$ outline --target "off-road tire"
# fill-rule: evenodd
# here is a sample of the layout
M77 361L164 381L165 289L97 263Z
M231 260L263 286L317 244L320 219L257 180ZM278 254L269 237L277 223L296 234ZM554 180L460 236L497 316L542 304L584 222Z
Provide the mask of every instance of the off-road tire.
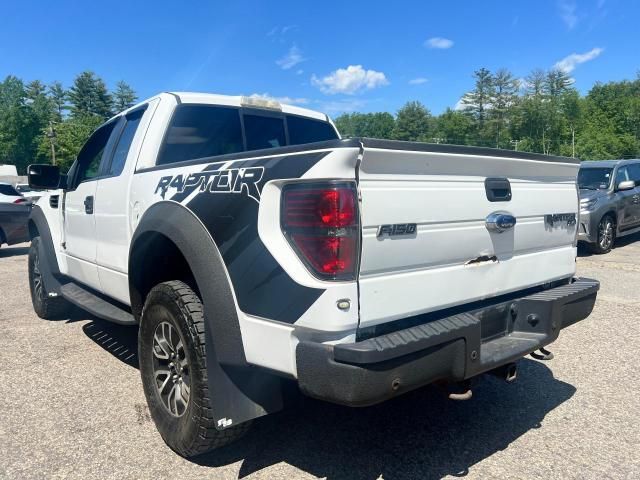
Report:
M30 290L33 308L37 315L42 319L51 320L66 318L71 310L71 304L66 300L59 296L51 297L45 286L42 274L41 265L47 259L42 257L41 238L37 236L32 239L28 257L28 269Z
M157 284L147 296L141 318L138 342L139 362L143 386L152 419L166 444L183 457L193 457L223 446L241 437L250 428L250 421L221 431L216 428L210 398L215 392L209 392L206 364L205 338L203 306L199 297L185 282L175 280ZM187 363L186 372L188 372L189 394L186 410L179 417L171 413L160 393L156 379L157 360L154 353L154 337L156 330L162 323L169 323L177 331Z
M597 230L597 238L595 243L588 244L588 248L591 253L598 254L605 254L610 252L613 247L615 240L616 227L615 222L612 216L607 214L603 216L598 225Z

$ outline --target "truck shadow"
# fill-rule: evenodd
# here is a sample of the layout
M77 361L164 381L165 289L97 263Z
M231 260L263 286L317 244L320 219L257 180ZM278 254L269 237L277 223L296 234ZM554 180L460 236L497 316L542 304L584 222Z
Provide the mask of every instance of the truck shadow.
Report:
M528 359L519 362L518 380L511 386L491 376L483 376L474 388L473 398L465 402L450 401L435 387L426 387L373 407L355 409L334 405L299 396L295 405L280 413L258 419L247 435L234 444L190 460L201 466L220 467L241 461L239 479L284 462L317 477L324 477L330 480L440 478L447 475L466 476L470 467L502 450L530 430L539 428L546 415L573 396L576 389L571 385L554 378L550 369L543 363ZM93 318L83 329L88 338L128 365L138 369L137 344L137 327L121 326Z
M305 399L299 407L257 421L248 435L237 443L193 460L202 466L220 466L243 460L239 474L241 478L281 462L285 462L315 476L335 480L360 478L373 480L378 478L391 479L439 478L447 475L466 476L471 466L502 450L531 429L539 429L545 415L570 398L575 392L574 386L555 379L547 366L532 360L522 360L520 364L519 380L514 384L508 385L492 377L483 378L474 390L474 397L468 402L454 402L447 399L434 387L424 388L380 405L363 409L353 409Z
M75 318L75 312L68 321L86 320L88 316L91 321L82 326L83 332L87 337L119 360L134 368L138 369L137 338L138 327L119 325L96 318L85 312L77 313L83 318Z
M16 256L27 255L29 251L29 246L3 246L0 250L0 259L12 257Z

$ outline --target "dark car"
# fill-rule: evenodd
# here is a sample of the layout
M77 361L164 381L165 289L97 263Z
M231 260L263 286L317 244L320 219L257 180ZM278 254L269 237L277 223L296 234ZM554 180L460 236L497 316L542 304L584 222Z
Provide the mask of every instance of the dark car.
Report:
M6 243L10 245L29 241L28 221L31 210L31 203L23 203L17 204L0 202L0 246Z
M578 178L578 183L580 190L580 216L578 240L584 242L593 253L601 254L609 252L613 246L616 238L640 231L640 158L631 160L615 160L582 162Z

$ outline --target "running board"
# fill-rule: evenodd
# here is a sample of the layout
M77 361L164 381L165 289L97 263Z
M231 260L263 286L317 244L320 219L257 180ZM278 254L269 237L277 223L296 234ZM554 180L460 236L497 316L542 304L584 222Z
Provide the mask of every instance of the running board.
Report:
M73 304L104 320L123 325L133 325L137 323L131 313L124 309L100 297L75 283L71 282L61 286L61 293L64 298Z

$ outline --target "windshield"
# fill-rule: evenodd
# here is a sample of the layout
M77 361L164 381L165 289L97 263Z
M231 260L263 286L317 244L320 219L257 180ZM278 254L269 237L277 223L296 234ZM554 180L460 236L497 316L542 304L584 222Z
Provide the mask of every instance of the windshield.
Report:
M609 188L613 168L581 168L578 175L578 184L580 189L585 189L596 190Z
M0 193L1 195L14 196L21 196L20 193L15 190L11 185L5 184L0 184Z

